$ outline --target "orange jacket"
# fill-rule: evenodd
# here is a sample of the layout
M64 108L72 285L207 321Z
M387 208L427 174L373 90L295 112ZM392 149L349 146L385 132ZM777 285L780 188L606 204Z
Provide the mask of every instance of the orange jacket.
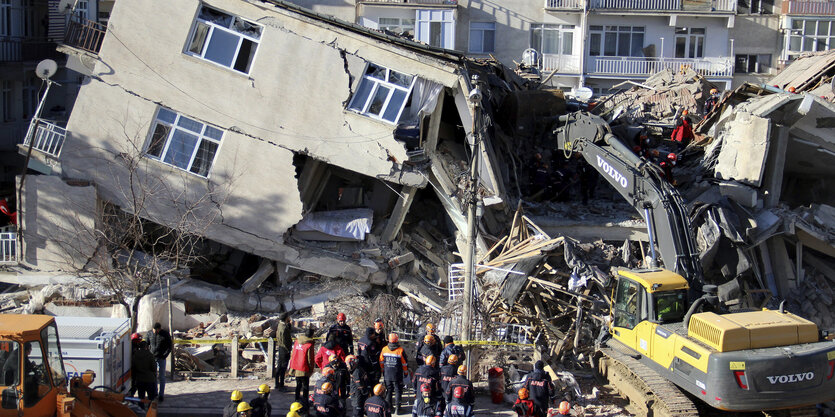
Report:
M389 344L382 349L379 359L381 368L388 379L395 379L400 380L407 372L407 360L403 348L395 344Z

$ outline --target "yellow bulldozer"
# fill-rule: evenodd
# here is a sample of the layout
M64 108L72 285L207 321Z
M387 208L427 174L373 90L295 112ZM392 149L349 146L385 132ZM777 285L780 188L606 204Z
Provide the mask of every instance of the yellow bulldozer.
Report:
M53 317L44 315L24 315L2 314L0 318L0 417L134 417L138 415L124 402L128 400L141 401L119 393L101 391L90 388L96 375L91 371L85 372L80 376L67 380L58 331ZM145 417L157 417L157 402L150 402Z

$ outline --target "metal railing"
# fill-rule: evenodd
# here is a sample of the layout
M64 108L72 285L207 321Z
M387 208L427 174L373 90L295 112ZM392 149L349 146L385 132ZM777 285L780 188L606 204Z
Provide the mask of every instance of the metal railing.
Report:
M389 3L402 4L407 3L411 4L434 5L457 5L459 1L455 0L360 0L361 2L368 3Z
M617 9L640 10L681 10L681 0L591 0L590 5L590 9Z
M540 68L541 71L548 72L552 71L556 69L558 73L580 74L582 72L581 63L581 57L573 55L561 55L543 54L541 59Z
M4 227L0 227L0 264L9 263L16 263L18 258L17 257L18 250L17 249L17 231L15 226L6 226Z
M703 76L718 77L729 77L733 75L733 59L725 57L705 58L657 58L635 57L589 57L587 71L594 74L605 75L648 76L664 69L679 70L683 67L689 67Z
M94 53L98 53L106 32L106 27L98 23L92 21L80 22L74 20L69 22L64 40L65 45L73 47Z
M4 39L0 41L0 62L14 62L22 60L22 39Z
M828 16L835 15L835 1L814 1L804 0L798 1L794 0L782 1L782 13L785 14L812 15L821 15Z
M61 127L54 123L40 119L36 121L35 130L31 140L33 148L57 158L60 154L66 135L66 129ZM30 143L30 137L24 138L24 145L28 146Z
M545 9L584 9L585 0L545 0Z

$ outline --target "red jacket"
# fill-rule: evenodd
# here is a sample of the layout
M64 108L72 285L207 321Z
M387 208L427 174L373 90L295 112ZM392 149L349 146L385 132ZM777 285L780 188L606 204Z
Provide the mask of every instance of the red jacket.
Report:
M334 348L328 348L324 345L321 346L316 354L315 359L316 366L321 369L327 366L330 361L330 355L335 354L343 361L345 360L346 356L345 352L339 345L334 343Z
M671 138L673 141L680 142L685 144L689 143L690 140L694 138L694 134L691 126L689 121L686 116L682 116L679 120L673 132L672 133Z
M312 373L312 367L313 365L309 360L313 346L313 340L309 339L306 337L302 336L295 341L292 348L290 364L289 365L292 370L298 371L304 373Z

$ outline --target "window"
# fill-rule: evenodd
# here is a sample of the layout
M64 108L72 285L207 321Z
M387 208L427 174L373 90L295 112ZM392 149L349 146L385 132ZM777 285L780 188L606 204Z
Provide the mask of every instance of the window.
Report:
M348 108L370 117L387 121L393 123L397 122L410 95L415 77L397 72L374 64L369 64L361 81L350 103Z
M52 324L41 331L41 337L46 343L46 356L52 373L53 385L57 387L64 386L66 385L66 374L61 353L59 341L55 324Z
M474 53L490 53L495 51L495 22L470 22L469 43L469 52Z
M23 393L24 407L31 407L38 403L52 388L49 376L44 363L44 358L39 341L33 341L24 343L24 358Z
M660 322L678 322L682 320L686 312L685 308L686 304L686 291L668 291L653 294L653 298L655 302L655 310L656 320Z
M248 74L262 33L262 27L239 18L206 6L202 6L197 17L186 51L190 55L196 56L243 73Z
M378 29L392 32L399 35L405 35L414 36L415 30L415 19L399 18L388 18L380 17L378 20Z
M676 27L675 32L675 58L704 58L705 28L690 28Z
M74 11L75 15L79 18L81 22L88 20L89 14L89 8L87 0L78 0L75 5Z
M738 9L740 13L759 14L772 14L773 10L773 0L738 0Z
M0 0L0 36L11 36L12 34L11 30L12 24L12 9L11 0Z
M454 49L454 35L455 31L454 10L446 10L418 9L416 12L416 39L429 45L449 49Z
M771 65L771 54L737 54L735 64L735 73L768 73Z
M615 321L614 325L617 327L624 327L630 329L634 328L638 324L640 293L642 292L638 284L632 281L622 278L618 279L615 309Z
M574 25L538 24L532 25L531 40L531 47L539 51L543 54L564 55L573 55L573 45Z
M630 26L597 26L590 26L589 56L634 56L638 57L643 56L644 31L644 27Z
M20 355L19 351L20 347L19 343L7 340L0 340L0 386L13 386L17 385L19 378L18 372Z
M835 22L831 20L793 19L791 23L791 28L789 40L789 51L794 52L823 51L832 49L835 44Z
M164 108L159 108L154 123L146 153L150 157L201 176L207 177L212 165L223 134L221 130L181 115Z

